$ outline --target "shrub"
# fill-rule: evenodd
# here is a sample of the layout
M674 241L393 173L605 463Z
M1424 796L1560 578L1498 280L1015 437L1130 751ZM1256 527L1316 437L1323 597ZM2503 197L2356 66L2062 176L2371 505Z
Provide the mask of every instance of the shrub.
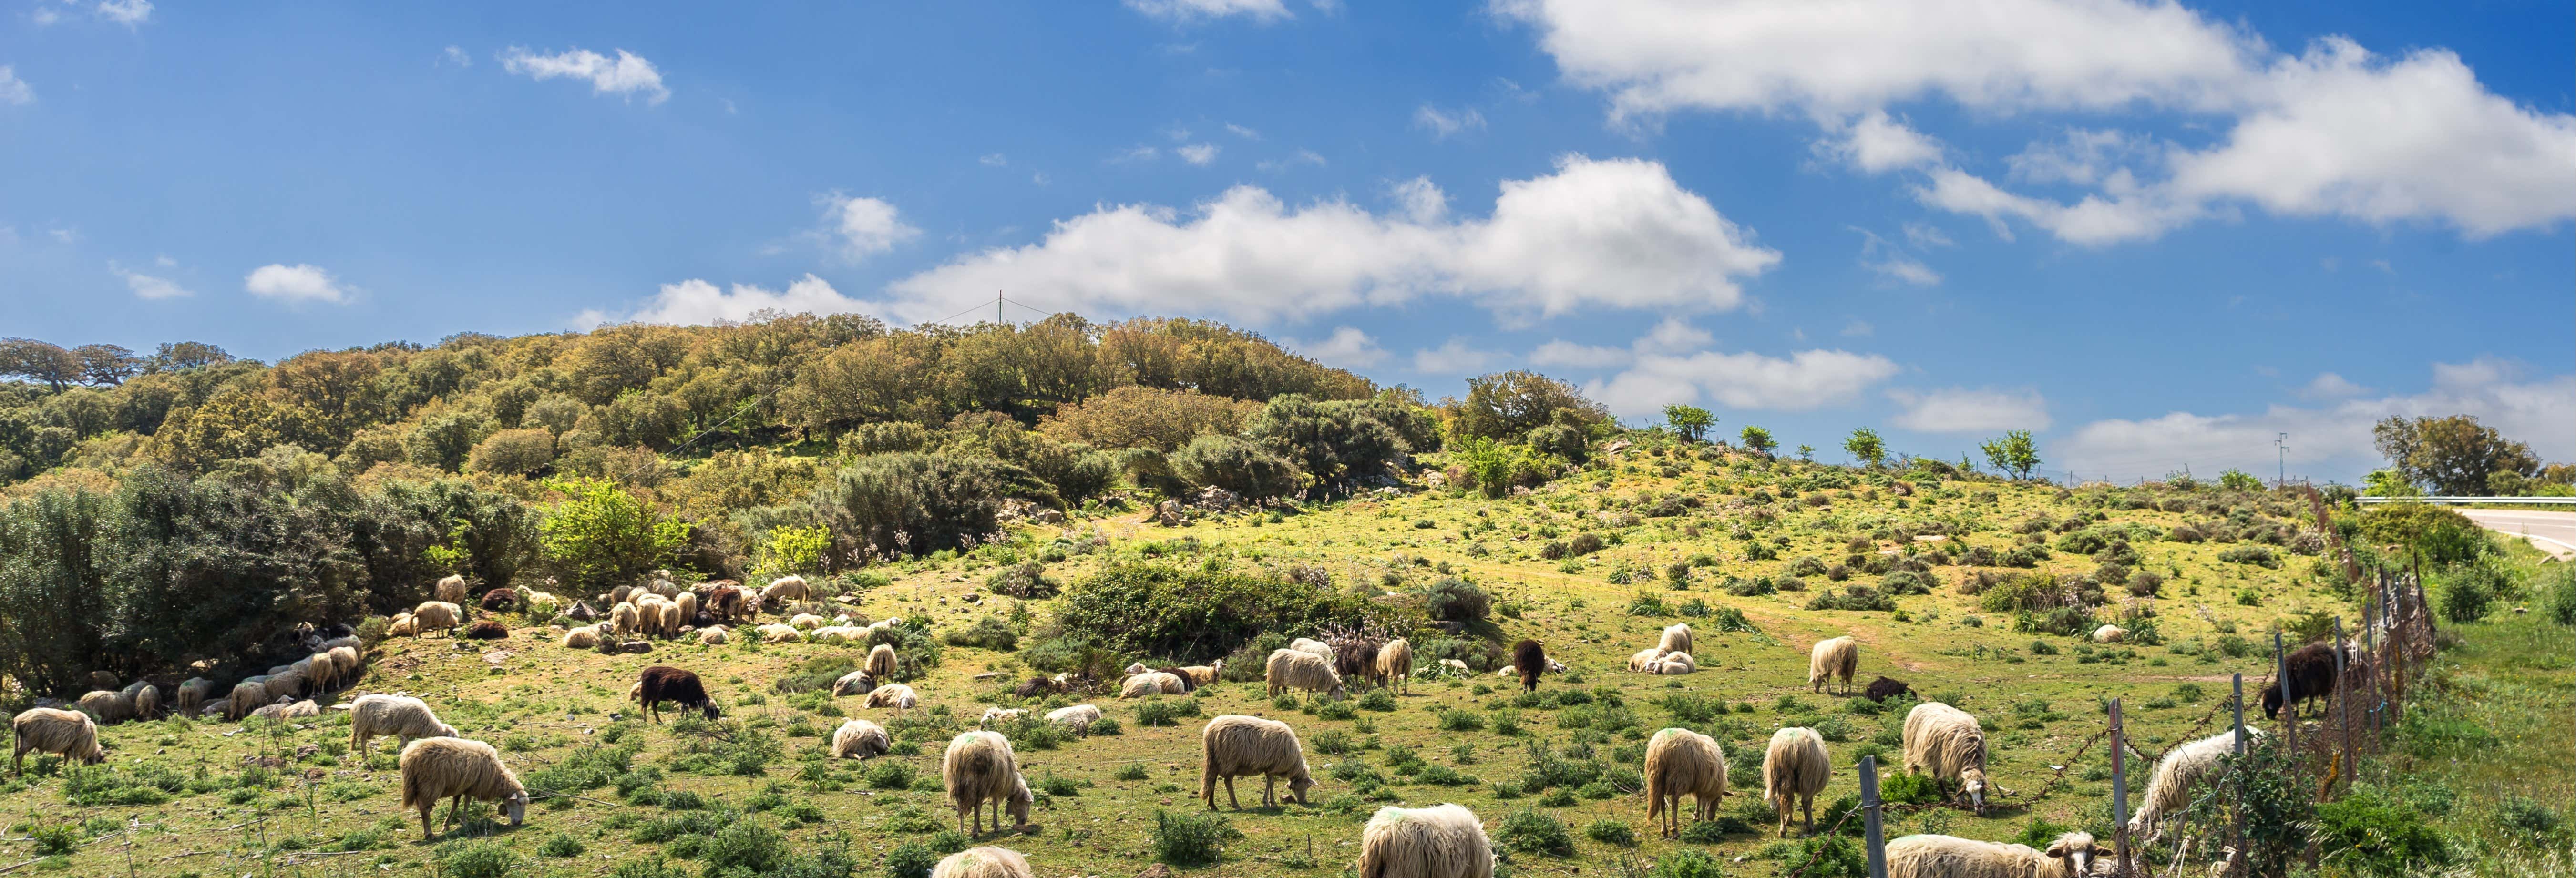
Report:
M1244 834L1232 827L1228 819L1220 815L1192 810L1175 813L1157 809L1154 826L1149 830L1148 842L1157 861L1180 866L1211 865L1222 858L1225 843L1242 838Z
M1233 435L1209 434L1197 436L1169 458L1173 471L1191 486L1213 486L1256 500L1292 494L1299 486L1300 474L1296 463L1259 443Z
M1865 857L1859 846L1843 835L1833 834L1800 839L1795 843L1776 846L1784 864L1804 864L1801 878L1864 878L1869 874Z
M1868 586L1850 585L1840 594L1829 591L1820 593L1805 607L1811 610L1892 611L1897 608L1892 598Z
M583 594L640 579L645 572L667 564L675 551L689 539L691 524L663 514L611 482L585 479L549 480L545 486L566 496L539 524L540 542L547 560L563 578L579 585Z
M1723 878L1719 862L1707 854L1695 849L1684 848L1669 852L1657 860L1648 878ZM1715 826L1717 822L1711 821L1705 825Z
M2576 565L2561 564L2555 566L2542 577L2543 581L2536 587L2545 601L2545 618L2567 627L2576 627Z
M962 647L975 647L999 651L1011 651L1017 649L1018 633L1009 622L998 615L988 615L978 620L976 624L967 628L950 630L942 638L948 645Z
M1309 630L1325 627L1399 623L1395 610L1348 591L1230 571L1214 564L1186 569L1152 564L1123 564L1104 569L1067 589L1057 608L1057 623L1068 634L1084 637L1112 651L1133 655L1162 655L1195 662L1225 656L1263 632Z
M2375 790L2359 789L2339 800L2315 806L2315 831L2322 862L2342 866L2359 875L2386 876L2425 874L2451 862L2454 853L2440 830L2410 805L2383 796Z
M1601 551L1605 546L1603 539L1597 535L1589 532L1585 532L1576 534L1567 545L1567 553L1578 557L1595 553Z
M1031 497L1051 505L1059 501L1054 490L1022 468L991 457L889 452L860 458L815 489L804 502L813 515L832 530L837 557L920 555L961 547L999 529L998 516L1005 496Z
M1484 717L1475 711L1452 708L1442 711L1439 716L1439 728L1444 731L1463 732L1482 731L1486 724Z
M1200 708L1196 699L1155 697L1144 700L1136 708L1137 723L1141 726L1176 726L1179 719L1200 716Z
M884 874L889 878L928 878L941 856L921 842L912 841L901 844L888 853L884 860Z
M1929 594L1933 584L1931 577L1919 572L1908 570L1898 570L1887 575L1881 582L1881 589L1891 595L1914 595Z
M441 845L437 857L442 873L457 878L504 878L518 869L518 856L508 848L498 843L485 841L458 841Z
M2247 564L2276 570L2280 565L2278 558L2269 547L2249 544L2231 547L2218 553L2218 559L2230 563Z
M1044 563L1032 560L1002 568L989 575L984 584L991 593L1025 599L1042 599L1056 596L1062 589L1057 581L1045 575Z
M1625 847L1635 847L1636 838L1631 827L1624 822L1611 818L1602 818L1585 826L1585 835L1595 841Z
M1459 578L1442 578L1429 585L1423 592L1429 616L1435 620L1465 624L1473 624L1486 621L1490 614L1491 602L1489 595L1477 586Z
M2479 621L2488 615L2496 596L2480 577L2460 575L2445 578L2441 585L2439 604L2444 617L2454 623Z
M708 874L713 875L739 869L755 874L768 874L789 860L789 851L784 837L775 830L755 820L737 819L713 833L701 859L705 862Z
M1570 858L1574 852L1572 837L1565 824L1550 814L1531 808L1525 808L1514 811L1504 818L1496 828L1494 842L1509 851Z

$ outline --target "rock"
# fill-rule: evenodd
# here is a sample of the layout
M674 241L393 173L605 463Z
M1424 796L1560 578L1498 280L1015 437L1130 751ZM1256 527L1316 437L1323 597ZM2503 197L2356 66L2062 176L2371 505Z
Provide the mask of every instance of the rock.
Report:
M1424 484L1429 488L1437 489L1446 487L1447 481L1444 472L1435 471L1427 473L1424 477Z
M1061 524L1065 519L1064 513L1059 510L1047 508L1040 509L1031 516L1031 520L1041 524Z
M1181 525L1181 504L1176 500L1164 500L1155 507L1154 518L1157 523L1166 527L1176 527Z
M591 621L597 619L599 615L598 611L591 607L587 602L577 601L573 607L564 614L569 618L578 621Z
M1156 863L1137 874L1136 878L1171 878L1173 871L1168 865Z

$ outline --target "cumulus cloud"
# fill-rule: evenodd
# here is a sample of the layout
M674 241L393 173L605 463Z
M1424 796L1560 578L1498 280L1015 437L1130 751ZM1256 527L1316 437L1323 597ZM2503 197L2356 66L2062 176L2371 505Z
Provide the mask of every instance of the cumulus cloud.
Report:
M1837 158L1860 170L1870 173L1917 167L1937 162L1942 156L1942 148L1937 141L1892 118L1884 110L1874 110L1861 116L1846 127L1837 138L1818 142L1815 146L1818 152Z
M1414 370L1421 373L1440 375L1468 375L1487 372L1508 358L1501 353L1473 348L1465 339L1453 337L1439 347L1417 350L1413 358Z
M1795 352L1785 359L1747 352L1703 351L1686 355L1640 354L1625 371L1587 386L1587 393L1621 416L1651 415L1666 404L1711 401L1730 408L1775 411L1801 411L1848 403L1873 386L1896 375L1901 367L1881 355L1817 349Z
M1975 433L2011 430L2046 430L2052 423L2044 398L2035 390L1972 389L1954 387L1923 392L1903 390L1889 390L1888 397L1903 408L1892 420L1895 425L1910 430L1933 433Z
M1340 367L1363 368L1375 366L1386 360L1387 354L1375 338L1353 326L1339 326L1325 339L1308 342L1285 341L1286 346L1319 362Z
M35 100L35 94L32 88L23 80L17 77L12 65L0 65L0 103L22 106L31 103Z
M135 27L148 21L154 8L153 4L147 0L100 0L94 7L97 14L103 19L130 27Z
M1465 108L1454 111L1444 110L1427 103L1418 107L1413 119L1417 126L1431 131L1436 139L1445 139L1461 132L1483 130L1486 124L1485 119L1477 109Z
M2369 389L2356 384L2333 372L2323 372L2299 390L2299 396L2314 400L2330 400L2357 396L2367 392Z
M1176 22L1185 22L1241 16L1262 22L1269 22L1288 18L1292 15L1281 0L1124 0L1129 8L1149 16Z
M735 284L728 291L704 280L692 279L660 286L658 294L631 313L620 316L597 310L585 310L575 319L575 326L584 329L615 322L635 322L680 325L703 325L747 321L766 312L792 314L877 313L875 305L844 296L822 279L808 272L783 290L773 290L753 285Z
M156 300L192 296L193 292L168 279L149 275L127 269L115 262L109 262L109 271L124 281L134 295L141 299ZM175 263L165 258L159 262L166 267Z
M1422 217L1435 189L1410 195L1403 214L1379 214L1339 199L1292 207L1261 187L1239 186L1186 212L1154 205L1117 205L1061 221L1038 244L982 251L898 281L890 287L898 311L915 319L937 317L1002 287L1052 308L1124 314L1187 311L1249 322L1304 318L1355 306L1396 304L1434 295L1461 296L1516 322L1601 307L1674 311L1725 311L1741 305L1740 280L1768 270L1781 259L1653 161L1566 156L1552 175L1503 182L1491 213L1483 218Z
M818 233L837 257L849 263L856 263L918 237L920 230L903 222L892 204L876 198L852 197L836 192L818 199L825 208L825 224Z
M449 45L443 48L441 63L450 63L460 67L472 67L472 57L460 47L455 45Z
M595 94L613 94L629 99L641 95L651 104L663 103L670 94L656 68L646 59L623 49L617 49L615 58L578 48L551 55L538 54L521 47L510 47L499 56L507 72L542 80L564 77L587 80L593 85Z
M1890 241L1868 230L1854 227L1864 237L1861 266L1892 281L1922 286L1938 285L1943 278L1940 274Z
M1206 166L1212 164L1218 156L1221 148L1214 144L1202 143L1178 147L1174 150L1184 161L1197 166Z
M1299 149L1292 155L1284 158L1260 161L1256 165L1258 169L1266 173L1274 173L1296 167L1309 165L1317 167L1325 166L1327 162L1323 156L1309 149Z
M269 264L253 270L245 277L245 291L259 297L292 303L317 302L345 303L353 291L322 268L308 264Z

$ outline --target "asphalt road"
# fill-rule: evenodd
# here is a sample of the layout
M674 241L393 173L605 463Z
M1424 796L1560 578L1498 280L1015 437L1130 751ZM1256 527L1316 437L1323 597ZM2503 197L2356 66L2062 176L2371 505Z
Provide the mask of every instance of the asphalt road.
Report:
M2464 509L2459 511L2483 527L2498 532L2530 537L2533 545L2564 559L2576 558L2576 511L2495 510L2491 509Z

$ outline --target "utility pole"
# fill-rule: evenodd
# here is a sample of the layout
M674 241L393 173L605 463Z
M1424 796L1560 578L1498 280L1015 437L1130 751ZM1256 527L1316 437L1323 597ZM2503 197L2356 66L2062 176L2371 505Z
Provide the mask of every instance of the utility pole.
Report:
M1003 291L997 289L996 298L996 324L1004 322L1004 298Z
M2286 484L2285 468L2287 432L2278 432L2276 440L2276 488Z

